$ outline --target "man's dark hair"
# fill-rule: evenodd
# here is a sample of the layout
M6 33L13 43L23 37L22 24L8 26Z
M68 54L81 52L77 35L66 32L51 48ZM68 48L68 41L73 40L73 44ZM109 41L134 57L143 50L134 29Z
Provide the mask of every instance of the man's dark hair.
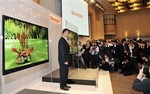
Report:
M117 43L117 40L115 39L113 40L112 41L112 42Z
M137 39L135 38L133 38L133 41L137 41Z
M122 43L126 41L126 39L124 37L121 41Z
M141 43L144 41L141 39L139 39L138 42Z
M70 30L66 28L62 30L62 33L65 33L66 31L70 32Z

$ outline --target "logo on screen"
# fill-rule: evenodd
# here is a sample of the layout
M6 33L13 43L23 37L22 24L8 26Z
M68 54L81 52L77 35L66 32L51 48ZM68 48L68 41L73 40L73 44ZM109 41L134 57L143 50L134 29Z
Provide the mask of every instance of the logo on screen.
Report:
M71 14L80 18L83 18L83 15L73 11L71 11Z
M61 21L59 21L61 20L53 16L50 16L50 20L54 21L56 23L60 24Z

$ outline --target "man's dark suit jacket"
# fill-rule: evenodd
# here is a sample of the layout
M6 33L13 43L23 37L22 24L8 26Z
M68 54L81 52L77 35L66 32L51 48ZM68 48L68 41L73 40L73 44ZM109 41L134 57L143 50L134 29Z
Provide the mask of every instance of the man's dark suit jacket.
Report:
M138 79L134 80L133 85L133 89L140 92L143 92L143 94L150 94L150 79L148 78L146 79L142 81L141 81Z
M123 47L123 44L120 44L120 53L123 54L125 50L124 47L125 46L126 47L126 51L129 52L129 48L127 44L126 43Z
M60 64L65 64L63 63L68 62L69 64L70 58L70 49L69 45L66 40L62 37L61 37L58 44L58 59Z
M66 63L64 62L68 62L69 65L70 57L70 49L69 45L65 39L66 38L61 37L58 43L58 59L60 67L60 88L63 88L67 86L68 72L68 70L69 66L64 64Z

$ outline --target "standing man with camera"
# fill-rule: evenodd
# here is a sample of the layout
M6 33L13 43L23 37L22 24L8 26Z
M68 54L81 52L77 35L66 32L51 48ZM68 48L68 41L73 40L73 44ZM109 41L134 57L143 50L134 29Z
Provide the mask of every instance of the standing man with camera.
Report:
M58 58L60 69L60 89L68 91L69 89L70 88L72 87L68 86L67 85L68 75L69 65L68 67L70 60L70 47L68 43L69 30L67 29L63 29L62 33L62 37L59 39L58 46Z
M99 54L98 56L99 52L99 48L96 42L97 41L92 41L92 45L89 51L91 55L91 68L97 68L98 67L99 59Z
M150 94L150 66L143 66L141 70L140 68L140 71L136 79L134 80L133 85L133 89L140 92L143 92L143 94Z

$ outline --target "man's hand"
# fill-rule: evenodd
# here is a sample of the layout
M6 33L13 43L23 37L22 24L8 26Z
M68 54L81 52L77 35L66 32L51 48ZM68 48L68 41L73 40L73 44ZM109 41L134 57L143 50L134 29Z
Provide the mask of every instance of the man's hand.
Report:
M63 63L66 65L68 65L68 62Z
M139 70L139 75L138 73L137 79L141 80L142 79L144 75L143 72L144 66L141 67L143 68Z

